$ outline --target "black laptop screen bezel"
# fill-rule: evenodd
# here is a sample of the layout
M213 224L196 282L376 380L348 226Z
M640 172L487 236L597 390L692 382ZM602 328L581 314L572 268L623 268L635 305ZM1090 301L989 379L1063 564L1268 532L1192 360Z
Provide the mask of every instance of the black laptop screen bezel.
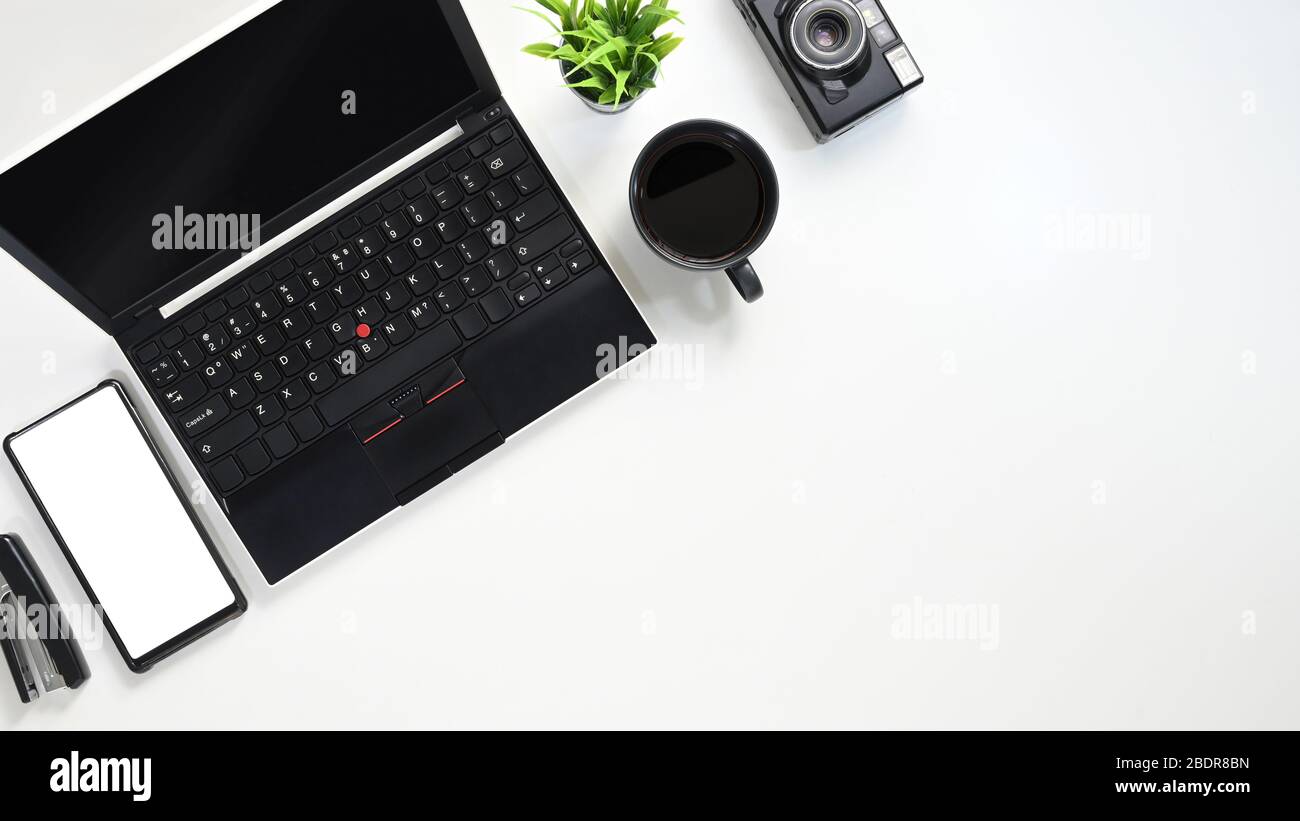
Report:
M467 97L334 180L323 180L321 187L260 226L261 242L265 244L330 202L456 125L457 121L469 113L485 109L500 99L500 90L459 0L425 0L435 3L442 12L473 79L474 91ZM111 316L89 299L71 283L0 226L0 246L98 326L115 337L140 322L159 315L156 309L176 299L238 261L242 255L238 250L217 251L125 309ZM259 18L276 6L271 5L234 30L256 24Z

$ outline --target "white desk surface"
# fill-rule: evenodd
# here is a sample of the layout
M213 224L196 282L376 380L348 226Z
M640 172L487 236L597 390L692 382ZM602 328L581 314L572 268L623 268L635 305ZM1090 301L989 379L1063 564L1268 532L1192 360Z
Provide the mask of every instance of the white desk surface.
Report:
M668 61L662 86L624 116L603 119L569 97L550 66L518 52L546 29L507 0L472 0L469 13L506 97L679 366L650 379L606 383L287 583L270 589L216 510L203 510L251 602L248 614L142 677L131 675L110 644L88 653L94 676L84 689L24 707L0 688L0 728L505 727L1300 728L1300 550L1300 268L1294 248L1300 209L1300 54L1293 41L1300 5L1284 0L1054 4L1031 1L894 0L887 5L928 78L917 94L830 147L815 146L730 1L680 0L688 43ZM739 303L723 276L704 278L665 266L638 240L625 203L628 171L641 146L664 125L698 115L729 120L753 133L772 154L784 184L780 223L755 260L769 294L752 308ZM0 42L0 157L22 149L128 79L247 6L247 0L190 4L69 0L6 11ZM6 321L0 331L0 430L11 431L127 366L112 341L7 255L0 255ZM21 533L66 604L84 597L9 466L0 479L0 530ZM934 613L955 617L928 632Z

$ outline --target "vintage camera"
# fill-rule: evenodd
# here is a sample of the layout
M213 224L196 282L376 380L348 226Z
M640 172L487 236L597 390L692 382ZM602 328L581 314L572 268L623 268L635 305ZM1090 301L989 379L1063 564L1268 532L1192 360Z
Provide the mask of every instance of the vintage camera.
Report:
M878 0L734 0L818 142L825 143L844 133L923 83L924 78L912 55Z

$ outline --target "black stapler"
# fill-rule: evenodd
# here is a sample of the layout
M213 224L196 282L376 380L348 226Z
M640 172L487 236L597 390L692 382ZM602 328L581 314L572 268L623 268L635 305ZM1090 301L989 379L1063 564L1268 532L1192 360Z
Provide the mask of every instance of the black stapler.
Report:
M23 703L32 702L43 692L79 687L90 677L85 659L66 618L39 569L32 560L20 538L12 534L0 535L0 644Z

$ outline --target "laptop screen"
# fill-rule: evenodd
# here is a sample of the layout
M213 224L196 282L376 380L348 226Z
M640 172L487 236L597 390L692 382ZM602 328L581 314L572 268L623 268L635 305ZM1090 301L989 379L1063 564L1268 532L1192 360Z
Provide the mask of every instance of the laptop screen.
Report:
M394 0L284 0L0 175L0 226L107 317L118 315L211 256L217 247L244 247L248 243L229 234L264 224L476 93L476 82L438 2Z

